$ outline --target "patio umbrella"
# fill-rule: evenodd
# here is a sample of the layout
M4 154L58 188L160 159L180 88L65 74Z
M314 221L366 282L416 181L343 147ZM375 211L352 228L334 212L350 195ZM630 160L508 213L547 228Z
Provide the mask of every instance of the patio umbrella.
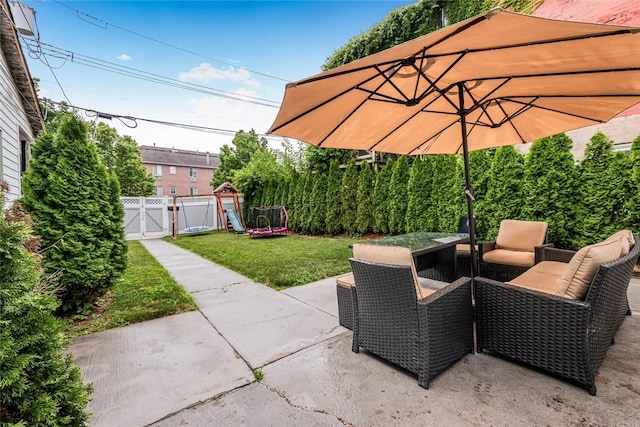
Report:
M499 8L345 65L287 85L282 104L269 133L297 139L319 147L368 150L409 155L436 153L462 153L465 167L465 185L469 218L473 218L473 194L470 181L468 151L527 142L569 130L608 121L617 114L640 101L640 28L546 19L509 12ZM470 220L471 259L475 260L475 224Z

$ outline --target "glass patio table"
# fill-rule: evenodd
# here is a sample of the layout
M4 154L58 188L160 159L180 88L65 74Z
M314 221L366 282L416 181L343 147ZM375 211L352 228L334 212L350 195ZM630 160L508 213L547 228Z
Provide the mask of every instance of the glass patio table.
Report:
M417 271L419 276L446 282L452 282L457 279L456 256L455 245L469 242L469 234L465 233L421 232L413 232L405 234L389 236L376 240L367 241L362 243L392 246L400 246L409 248L412 252Z

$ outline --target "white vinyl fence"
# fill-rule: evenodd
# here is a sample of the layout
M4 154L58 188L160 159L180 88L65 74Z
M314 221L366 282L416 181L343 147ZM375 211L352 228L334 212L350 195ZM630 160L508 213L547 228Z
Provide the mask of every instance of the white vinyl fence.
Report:
M155 238L172 235L173 222L173 198L166 196L162 197L120 197L124 208L124 226L127 239L134 239ZM177 211L176 217L178 234L183 234L195 229L205 231L209 230L224 229L224 224L219 224L217 212L217 205L215 196L205 196L183 197L178 198L176 203ZM225 209L234 207L224 205ZM223 215L222 220L226 220Z

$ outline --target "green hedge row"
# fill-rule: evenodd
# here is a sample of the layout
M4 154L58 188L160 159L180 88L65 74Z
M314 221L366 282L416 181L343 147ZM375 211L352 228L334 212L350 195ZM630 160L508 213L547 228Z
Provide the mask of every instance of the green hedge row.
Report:
M473 152L470 156L472 183L476 200L474 205L479 239L495 239L501 220L506 218L545 221L549 222L549 241L561 247L577 248L599 240L624 227L640 233L640 136L633 143L630 153L614 152L612 141L598 131L586 147L584 159L580 162L575 161L571 152L572 142L565 133L533 142L529 154L523 155L511 146ZM245 201L245 205L286 205L289 215L289 229L300 233L323 235L381 233L397 234L414 231L455 231L460 217L467 212L464 190L464 172L461 157L454 155L434 155L421 157L400 157L395 161L389 160L382 169L375 171L366 162L358 166L353 158L342 171L336 160L332 161L327 174L307 171L281 182L267 182L253 197Z

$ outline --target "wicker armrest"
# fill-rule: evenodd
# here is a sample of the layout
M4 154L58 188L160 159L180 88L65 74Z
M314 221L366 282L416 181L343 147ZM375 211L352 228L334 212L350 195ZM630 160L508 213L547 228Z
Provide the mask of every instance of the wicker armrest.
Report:
M544 252L549 248L553 248L555 244L551 243L545 243L534 248L535 258L535 259L534 263L537 264L542 261L545 260L544 257Z
M538 260L538 250L536 250L536 263L542 261L556 261L560 262L569 263L571 259L574 255L576 251L554 248L556 247L547 247L545 246L540 249L540 257Z
M483 254L490 251L495 250L496 242L495 240L491 241L485 241L479 242L477 243L478 249L478 259L482 260L482 258Z

